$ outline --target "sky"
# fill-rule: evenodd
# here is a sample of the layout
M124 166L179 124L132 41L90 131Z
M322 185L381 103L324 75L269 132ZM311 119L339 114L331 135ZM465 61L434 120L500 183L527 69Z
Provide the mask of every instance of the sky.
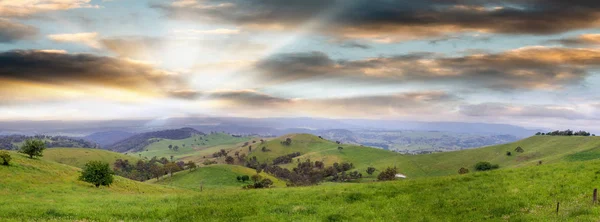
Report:
M584 129L589 130L600 129L600 1L524 0L396 0L164 0L0 0L0 120L91 120L218 116L257 117L310 117L501 123L532 127Z

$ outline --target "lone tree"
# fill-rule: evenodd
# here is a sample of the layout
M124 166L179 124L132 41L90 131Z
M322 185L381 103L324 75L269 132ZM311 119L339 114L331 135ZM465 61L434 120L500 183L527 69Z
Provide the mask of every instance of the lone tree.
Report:
M466 168L463 167L459 169L458 173L461 174L465 174L469 173L469 170Z
M98 187L101 185L105 186L109 186L113 181L113 176L114 172L110 168L109 163L104 163L100 161L90 161L85 165L81 175L79 179L86 182L90 183Z
M12 158L11 157L9 153L7 152L9 151L0 151L0 158L2 161L2 165L8 166Z
M340 146L336 149L339 149L337 150L341 152L344 148Z
M506 155L509 156L511 156L513 154L509 151L507 151Z
M368 167L366 171L369 175L372 175L376 170L376 168L372 167Z
M515 147L515 151L521 153L525 152L524 151L524 149L519 146L516 148Z
M34 139L30 139L25 141L25 142L22 146L19 152L29 155L30 158L43 156L42 154L46 147L45 143L41 140Z
M388 167L388 168L381 172L378 176L378 180L382 181L395 180L395 176L397 173L397 168L393 167L395 168Z
M174 146L170 144L168 147L170 149L174 148L172 147Z
M193 161L189 161L185 164L187 168L191 171L196 169L197 167L197 166Z

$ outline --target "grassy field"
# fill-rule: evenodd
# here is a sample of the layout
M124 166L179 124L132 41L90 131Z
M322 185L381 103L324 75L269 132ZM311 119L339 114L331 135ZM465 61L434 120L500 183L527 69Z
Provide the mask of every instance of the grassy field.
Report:
M148 146L142 151L134 154L143 157L151 158L155 156L159 158L164 157L169 158L173 155L175 160L188 160L192 157L202 155L208 155L213 153L201 152L204 150L216 147L223 148L230 148L238 143L246 141L250 139L246 137L234 137L228 134L220 133L214 133L216 134L202 135L197 135L181 140L177 140L163 139ZM178 152L168 148L169 145L175 146L179 146Z
M387 167L398 167L400 172L411 178L451 175L456 174L461 167L469 168L472 172L475 164L480 161L488 161L495 164L499 164L501 168L511 168L524 166L537 165L539 161L546 163L553 163L576 160L588 160L600 157L600 137L569 137L547 136L534 136L517 142L474 149L421 155L404 155L379 149L343 144L339 145L334 142L321 139L315 136L307 134L300 134L281 137L256 146L264 146L271 151L265 152L255 149L249 156L256 156L260 162L269 161L279 156L295 152L299 152L303 155L296 158L302 161L306 159L323 161L329 165L335 162L352 162L358 171L365 172L367 167L372 166L378 169L383 169ZM281 145L281 141L288 137L292 139L292 145L288 146ZM519 146L524 149L523 154L513 151ZM293 167L297 163L290 163L286 167ZM511 156L506 155L507 150L511 152ZM364 176L373 178L374 176L369 176L363 172ZM341 146L342 150L337 149Z
M600 208L591 204L591 192L600 182L600 160L582 161L569 161L518 168L507 168L488 172L388 182L353 184L328 184L320 186L295 188L280 188L261 190L224 189L208 188L201 192L132 181L118 177L111 187L96 188L77 180L78 169L44 160L32 160L13 152L14 162L10 167L0 166L0 221L185 221L597 221L600 216ZM556 203L560 201L560 211L556 213Z
M253 169L235 165L211 165L209 166L199 168L193 171L185 171L179 172L170 177L167 176L158 181L154 180L147 181L150 183L161 184L176 187L186 188L196 190L200 190L200 185L202 182L204 188L240 188L244 185L251 184L250 181L244 183L237 181L236 177L245 175L252 176L257 172ZM263 172L260 174L263 178L267 178L273 181L275 187L285 187L286 183L278 179Z
M45 150L44 155L42 159L56 162L76 167L81 168L88 162L93 160L105 162L113 165L117 159L130 160L128 161L134 164L139 158L137 157L100 149L78 148L51 148Z

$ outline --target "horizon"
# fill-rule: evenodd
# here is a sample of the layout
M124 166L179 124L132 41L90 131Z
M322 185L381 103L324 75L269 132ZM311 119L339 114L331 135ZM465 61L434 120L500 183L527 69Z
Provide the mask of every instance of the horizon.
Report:
M588 2L567 3L553 0L517 1L490 1L462 0L450 2L372 1L361 0L293 1L179 0L172 1L90 0L4 0L0 4L0 121L96 121L149 120L175 118L310 118L387 120L429 122L464 122L514 125L530 129L553 129L600 130L600 74L600 43L599 4Z

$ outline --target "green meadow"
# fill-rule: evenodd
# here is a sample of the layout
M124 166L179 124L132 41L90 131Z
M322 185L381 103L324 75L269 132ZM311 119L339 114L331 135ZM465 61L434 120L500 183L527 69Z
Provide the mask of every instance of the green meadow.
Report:
M81 168L88 162L93 160L105 162L113 165L116 160L119 159L127 160L132 163L138 162L139 158L132 155L127 155L120 153L99 149L77 148L51 148L45 150L42 159L56 162L64 164Z
M236 144L250 139L246 137L235 137L228 134L220 133L213 133L215 134L201 135L195 135L186 139L178 140L162 139L149 145L142 151L132 154L141 157L151 158L155 156L159 158L163 157L169 158L174 155L174 159L183 159L201 155L208 155L204 150L217 147L216 151L221 148L228 148ZM171 145L180 147L177 151L168 148Z

